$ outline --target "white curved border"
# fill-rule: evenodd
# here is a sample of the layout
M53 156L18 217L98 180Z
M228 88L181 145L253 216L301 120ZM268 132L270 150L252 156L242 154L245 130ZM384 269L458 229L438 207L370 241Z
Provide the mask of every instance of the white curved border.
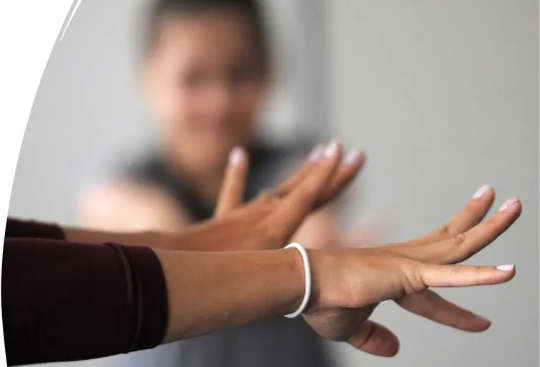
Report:
M4 240L4 231L16 165L24 133L39 83L55 42L59 36L62 25L69 26L72 16L80 4L80 0L52 0L48 1L38 0L31 1L2 1L0 7L0 128L0 229L0 239ZM6 365L5 348L0 348L0 365ZM0 344L4 345L3 325L0 329ZM0 259L3 252L3 245L0 251ZM70 17L66 17L71 7Z

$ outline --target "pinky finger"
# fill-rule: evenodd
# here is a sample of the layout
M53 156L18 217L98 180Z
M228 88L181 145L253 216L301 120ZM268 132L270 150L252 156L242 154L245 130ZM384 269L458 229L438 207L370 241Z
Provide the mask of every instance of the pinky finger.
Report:
M485 266L453 265L425 265L421 271L421 276L423 281L426 286L441 287L456 287L482 285L498 284L508 281L514 277L515 273L515 265Z

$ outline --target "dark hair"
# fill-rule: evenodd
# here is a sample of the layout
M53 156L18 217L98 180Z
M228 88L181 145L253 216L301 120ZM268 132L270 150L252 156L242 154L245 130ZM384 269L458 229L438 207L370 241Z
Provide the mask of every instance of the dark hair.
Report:
M162 21L170 17L188 15L212 11L237 11L245 15L251 26L254 45L259 56L261 64L265 70L269 68L269 48L265 24L260 6L257 0L156 0L151 8L148 20L146 39L146 51L150 53L161 30Z

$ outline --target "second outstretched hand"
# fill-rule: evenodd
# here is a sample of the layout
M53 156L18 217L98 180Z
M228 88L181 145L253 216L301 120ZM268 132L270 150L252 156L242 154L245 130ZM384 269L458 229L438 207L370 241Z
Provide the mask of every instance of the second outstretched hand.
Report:
M364 161L364 154L358 151L352 151L343 159L343 148L338 142L315 147L300 169L295 172L274 190L266 192L244 205L243 201L245 181L248 168L248 156L242 148L237 148L231 153L214 218L196 225L189 226L180 232L172 233L155 231L133 232L112 232L66 227L64 231L67 239L73 242L91 243L114 242L137 246L147 246L157 249L202 251L228 251L278 249L287 242L300 225L314 210L327 204L343 191L362 168Z
M236 148L232 151L213 219L191 227L173 239L182 245L183 249L206 251L229 251L279 249L289 240L308 216L318 208L325 206L341 193L356 176L363 166L365 159L364 153L354 150L344 157L343 146L336 142L315 147L308 158L301 167L272 191L266 191L248 203L244 204L244 190L248 169L248 156L242 148ZM175 248L173 243L169 248ZM213 244L201 246L201 244Z

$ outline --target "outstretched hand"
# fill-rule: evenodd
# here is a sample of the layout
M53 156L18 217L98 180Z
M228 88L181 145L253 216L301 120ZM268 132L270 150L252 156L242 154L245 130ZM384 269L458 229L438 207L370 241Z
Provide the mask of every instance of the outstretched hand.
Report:
M311 211L332 201L354 178L363 166L365 159L365 154L357 150L352 151L343 159L343 149L341 144L334 142L327 145L320 144L314 147L308 158L299 170L295 172L278 186L273 193L263 193L262 198L270 196L274 199L281 199L286 202L294 202L299 205L300 212ZM244 203L245 187L249 165L249 160L243 148L237 147L231 153L215 212L215 217L220 218L236 209Z
M242 148L236 148L231 154L215 213L215 218L207 222L192 227L180 234L176 241L181 242L185 248L200 248L201 243L216 244L209 249L216 251L278 249L284 246L308 215L318 208L329 203L351 182L363 166L365 154L355 151L350 152L343 160L343 148L338 142L316 147L301 168L284 181L272 192L266 192L247 204L243 204L245 183L248 170L248 157Z
M496 284L510 280L516 273L513 265L491 266L473 266L457 265L481 250L509 228L521 213L521 203L516 199L508 199L491 218L482 222L495 198L495 192L491 187L485 186L478 190L464 208L441 227L415 239L400 243L358 249L310 250L313 275L313 294L309 309L304 314L304 318L320 335L333 340L344 341L361 350L376 355L391 356L397 353L399 346L398 338L387 328L368 319L379 302L391 299L408 311L445 325L472 332L482 331L490 327L490 321L446 300L429 288ZM270 249L282 247L308 214L318 207L326 204L342 191L356 175L365 162L365 155L355 152L342 162L342 147L335 145L324 153L318 147L301 169L280 185L274 194L267 193L250 204L243 206L244 184L248 168L247 156L241 149L232 154L216 211L216 217L234 223L234 217L246 217L244 225L252 231L263 217L268 218L264 223L266 234L271 241L240 241L238 249Z
M492 266L468 266L456 264L469 258L493 241L517 219L521 212L521 203L516 199L508 199L489 220L481 222L494 200L494 190L488 187L482 187L465 208L438 229L416 239L401 243L361 249L333 251L311 251L315 296L312 300L312 307L303 315L308 323L321 335L334 340L344 341L361 350L376 355L391 356L397 353L399 346L398 338L385 327L368 319L378 303L391 298L404 309L442 324L468 331L483 331L491 325L489 321L444 299L428 288L496 284L510 280L516 273L513 265Z

